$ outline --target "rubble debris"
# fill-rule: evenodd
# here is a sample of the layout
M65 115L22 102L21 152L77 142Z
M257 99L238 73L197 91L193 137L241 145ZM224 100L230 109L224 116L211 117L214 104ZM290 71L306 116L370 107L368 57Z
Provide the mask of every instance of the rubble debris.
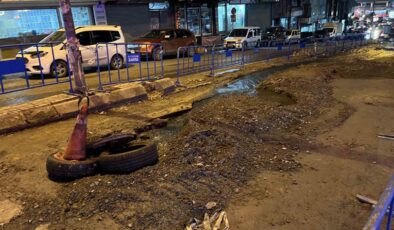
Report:
M191 223L187 226L186 226L185 230L229 230L230 228L228 219L225 211L219 211L221 212L216 212L210 217L206 212L204 215L204 220L201 224L198 219L194 218L193 217L192 223Z

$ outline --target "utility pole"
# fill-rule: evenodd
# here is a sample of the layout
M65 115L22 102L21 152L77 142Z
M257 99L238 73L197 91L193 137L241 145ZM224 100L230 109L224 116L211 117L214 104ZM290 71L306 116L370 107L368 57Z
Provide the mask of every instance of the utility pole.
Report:
M86 96L88 90L86 84L83 70L82 65L82 58L81 53L79 49L79 40L77 39L74 24L71 8L70 0L59 0L66 34L67 42L66 46L68 54L68 58L72 73L72 77L73 75L76 87L76 92Z

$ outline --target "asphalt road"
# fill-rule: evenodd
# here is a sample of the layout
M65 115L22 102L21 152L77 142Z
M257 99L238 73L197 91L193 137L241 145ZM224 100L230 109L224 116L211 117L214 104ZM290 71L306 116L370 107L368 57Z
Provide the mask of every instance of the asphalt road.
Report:
M195 60L191 57L182 57L179 61L179 71L178 68L178 60L174 57L165 57L163 61L150 61L142 60L141 64L134 64L119 70L108 71L108 67L101 67L99 72L97 69L89 69L85 70L86 83L90 89L98 89L100 80L103 85L114 84L120 82L125 82L135 80L147 80L162 77L167 77L176 78L178 70L182 78L187 76L188 74L210 70L213 56L211 52L201 53L199 60ZM56 79L47 77L41 78L41 76L30 76L29 81L30 87L36 87L36 88L9 93L0 95L0 106L4 106L23 103L29 101L46 97L70 90L70 84L67 78L58 79L61 83L57 83ZM230 52L223 50L218 50L215 54L215 72L222 68L239 65L243 62L247 63L255 61L265 60L289 55L289 47L284 47L280 50L275 47L272 48L268 48L250 49L245 51L244 60L242 60L242 52L238 50ZM7 91L22 89L26 88L26 80L24 74L8 76L3 79L3 88ZM295 51L299 49L298 44L291 47L291 52ZM320 52L324 51L326 47L320 47ZM42 87L43 81L45 85L50 84L54 84L48 86ZM314 49L311 44L306 48Z

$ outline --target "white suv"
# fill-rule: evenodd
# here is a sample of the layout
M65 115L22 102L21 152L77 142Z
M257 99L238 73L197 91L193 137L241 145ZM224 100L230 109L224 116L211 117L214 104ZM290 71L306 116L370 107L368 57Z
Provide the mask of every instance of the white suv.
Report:
M242 48L242 46L246 48L251 47L256 47L260 46L261 42L261 31L260 27L245 27L241 28L233 29L229 35L229 36L224 39L224 46L227 48Z
M93 26L77 27L76 30L77 37L80 43L80 49L82 56L82 63L83 67L92 67L97 66L97 56L99 59L99 65L108 65L109 61L111 69L118 69L122 67L126 58L125 39L120 26L99 26ZM20 51L15 58L24 58L27 72L31 74L48 74L52 76L64 77L68 75L67 58L67 51L65 47L66 41L65 29L60 29L43 39L37 46L33 46L23 51L23 56Z

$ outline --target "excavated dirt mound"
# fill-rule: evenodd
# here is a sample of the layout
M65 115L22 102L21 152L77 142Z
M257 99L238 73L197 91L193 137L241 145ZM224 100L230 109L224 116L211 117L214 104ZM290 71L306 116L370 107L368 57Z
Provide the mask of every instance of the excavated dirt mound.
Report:
M4 227L4 229L19 229L23 226L35 227L50 222L50 228L61 229L67 228L76 229L108 226L113 229L181 229L193 217L202 218L206 210L205 205L212 201L217 203L216 208L207 212L226 207L229 199L257 173L267 169L284 172L295 171L303 166L294 160L301 149L310 144L314 136L336 126L349 117L353 110L348 106L335 100L332 96L332 88L329 83L336 77L342 77L346 67L333 68L329 58L328 62L300 66L272 76L259 85L259 90L286 97L290 103L283 103L279 100L269 100L261 95L230 94L215 97L199 104L190 112L174 122L183 122L172 134L160 138L159 149L160 160L157 165L145 168L129 175L99 175L64 184L61 193L55 198L25 194L20 198L24 203L23 214ZM0 178L12 177L21 168L0 165ZM146 135L156 140L154 132Z

